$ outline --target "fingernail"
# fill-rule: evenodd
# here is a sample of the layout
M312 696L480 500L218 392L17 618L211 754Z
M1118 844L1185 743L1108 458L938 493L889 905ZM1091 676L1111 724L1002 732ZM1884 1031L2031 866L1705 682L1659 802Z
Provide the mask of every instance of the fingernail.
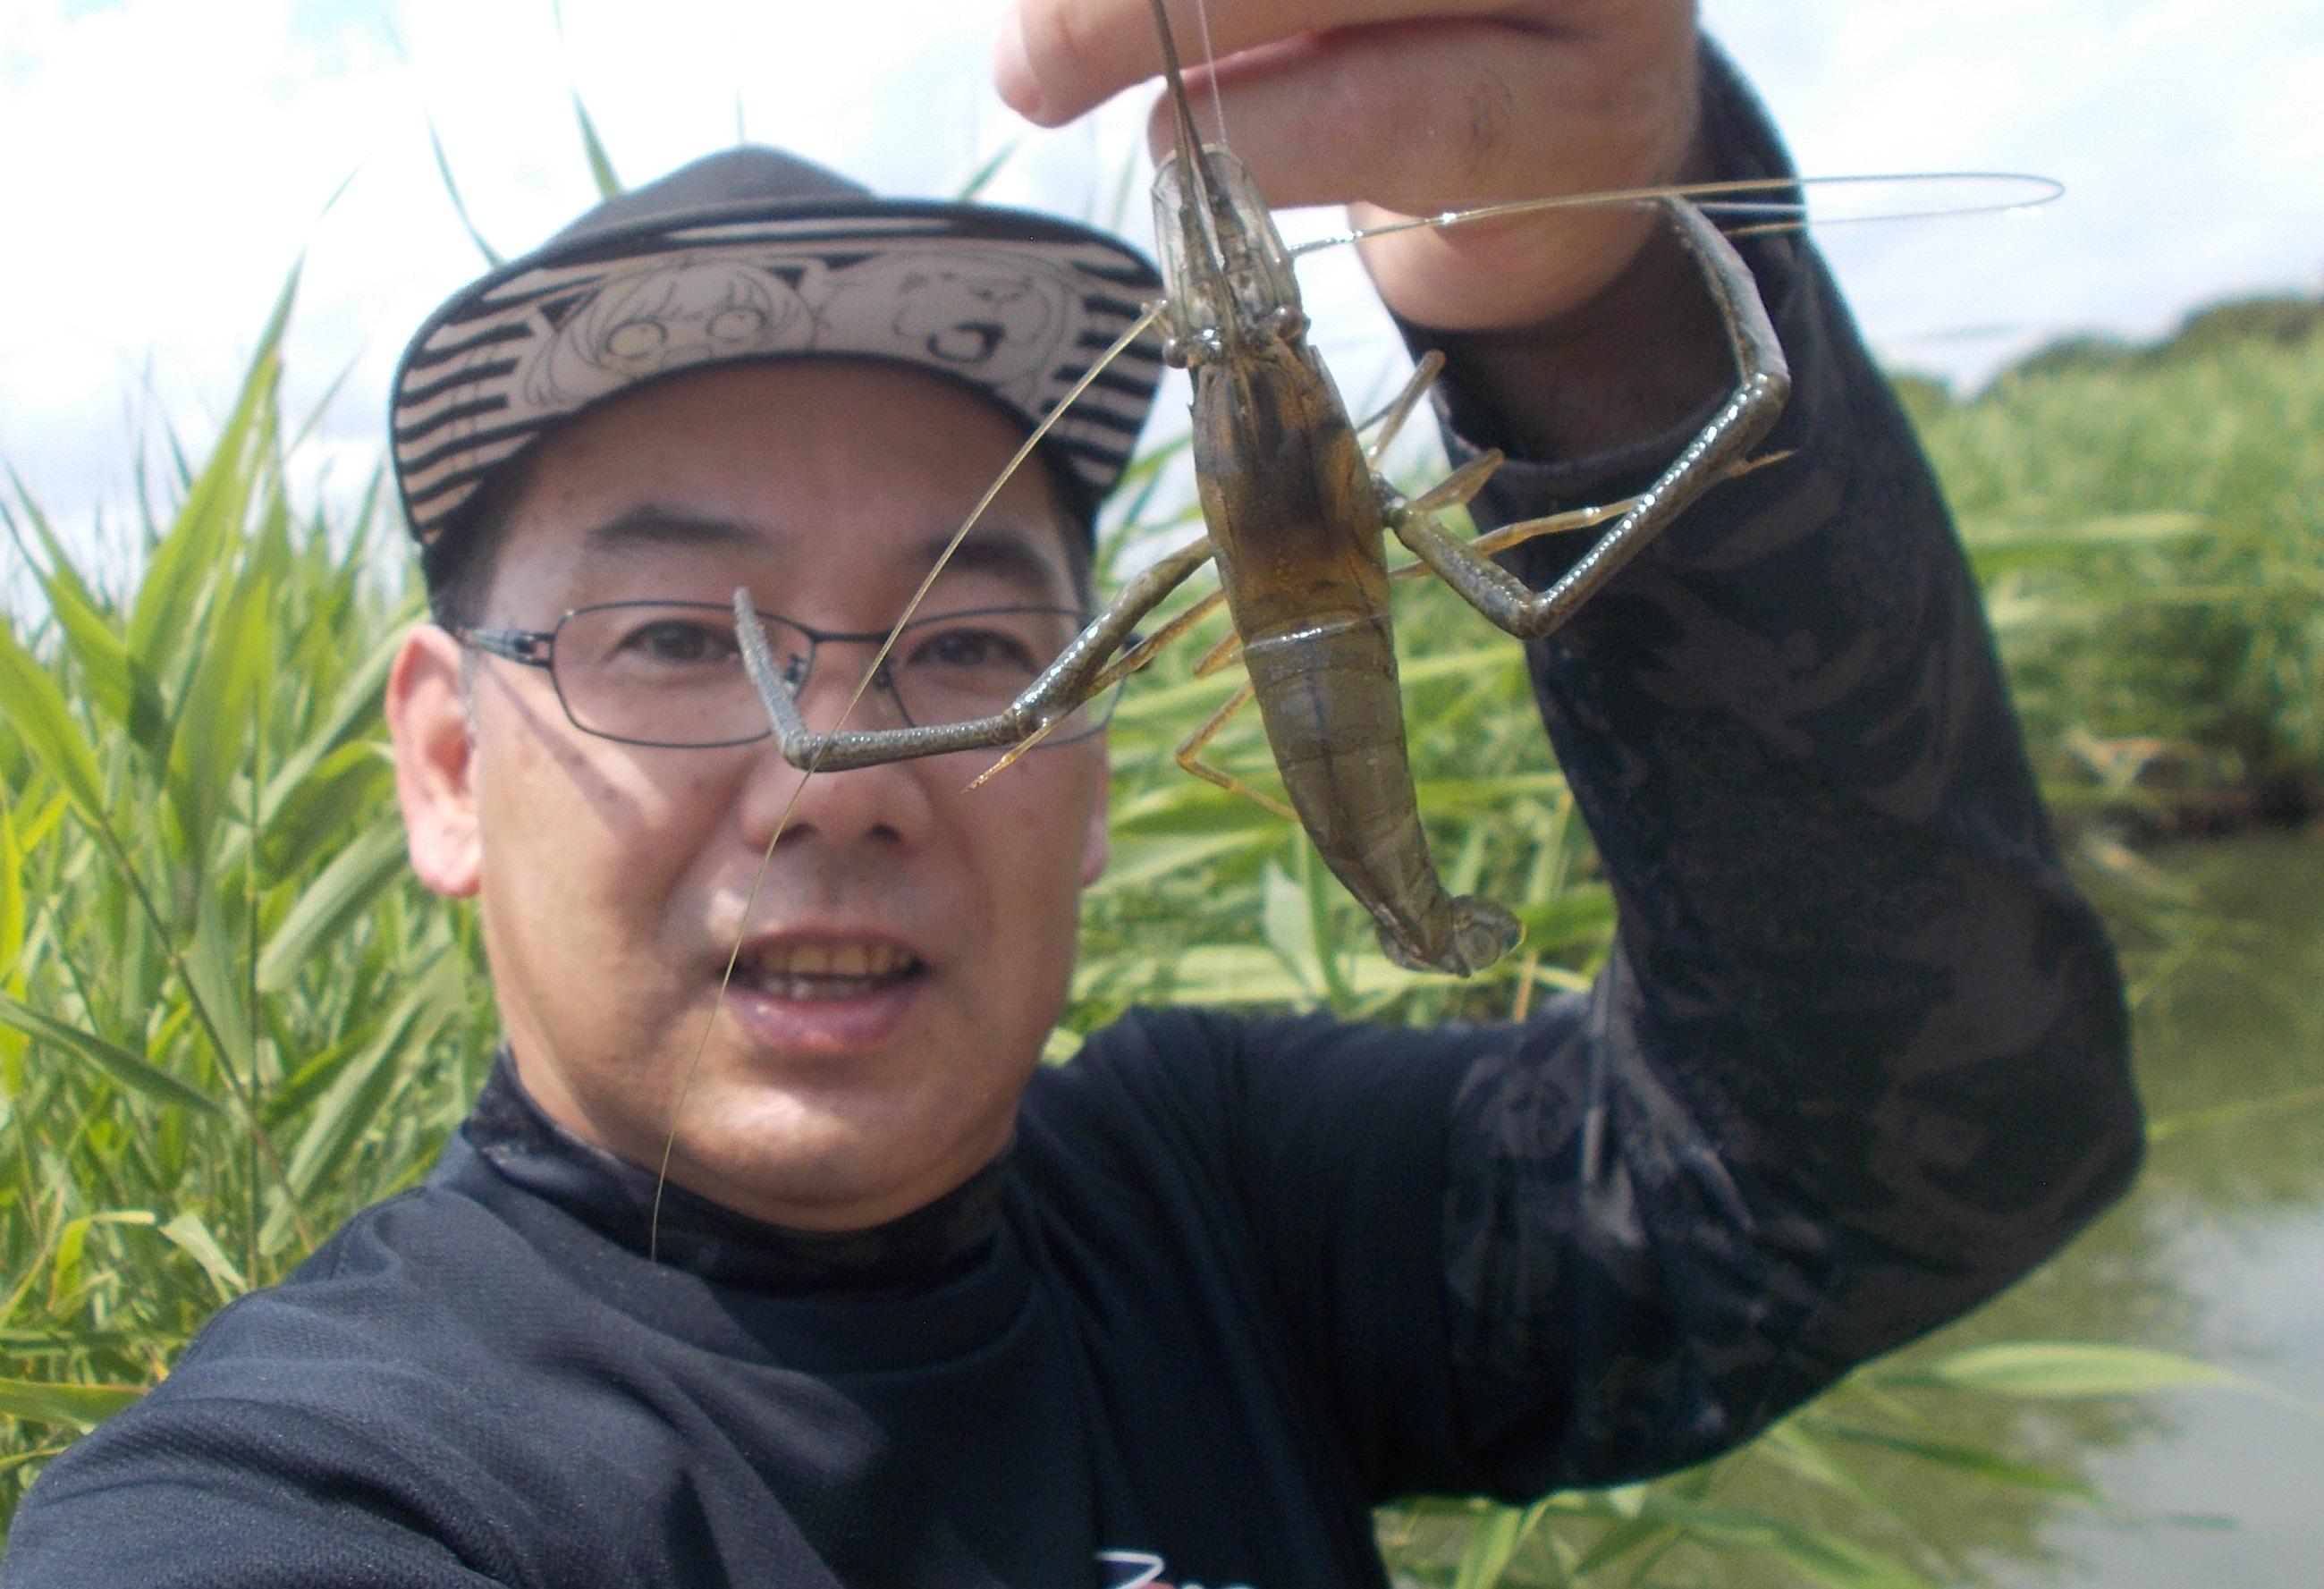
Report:
M1032 69L1024 37L1021 7L1013 6L1002 21L997 35L992 60L993 81L1003 102L1031 121L1042 122L1045 106L1041 87Z

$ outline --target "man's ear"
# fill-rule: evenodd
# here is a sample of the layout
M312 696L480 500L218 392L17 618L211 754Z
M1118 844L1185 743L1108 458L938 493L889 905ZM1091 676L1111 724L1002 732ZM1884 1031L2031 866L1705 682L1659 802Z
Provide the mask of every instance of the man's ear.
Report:
M407 634L397 652L387 684L385 709L394 753L397 789L412 868L425 886L449 899L475 896L481 885L482 845L474 786L475 762L469 706L463 685L464 648L449 633L431 624L422 624Z

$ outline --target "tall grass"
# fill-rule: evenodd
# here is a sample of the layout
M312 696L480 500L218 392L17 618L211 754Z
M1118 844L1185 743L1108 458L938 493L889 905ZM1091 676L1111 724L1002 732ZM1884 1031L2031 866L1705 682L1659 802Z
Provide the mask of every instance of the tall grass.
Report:
M287 289L232 411L205 457L183 461L144 526L141 571L119 594L97 588L21 490L0 510L43 596L40 611L0 624L0 1506L64 1443L152 1383L218 1303L279 1277L345 1216L421 1176L482 1079L494 1034L469 918L420 891L405 871L379 713L389 648L418 604L407 582L374 574L373 540L396 533L374 497L341 522L295 507L285 493L279 388ZM2128 392L2029 377L1978 403L1931 406L1931 444L1967 513L2047 768L2088 782L2091 756L2059 746L2149 734L2267 756L2314 756L2319 734L2292 699L2317 661L2313 614L2281 594L2315 577L2313 464L2257 439L2282 415L2317 417L2318 360L2227 349L2166 390ZM1169 752L1232 686L1193 677L1189 645L1132 689L1115 721L1114 862L1085 907L1084 953L1057 1050L1134 1001L1312 1006L1399 1021L1514 1014L1590 976L1609 938L1612 908L1564 785L1540 738L1517 651L1441 589L1419 584L1397 597L1419 801L1449 882L1508 901L1529 928L1524 951L1466 984L1400 972L1289 824L1176 769ZM2199 1372L2179 1360L2091 1347L1991 1345L1868 1371L1741 1453L1657 1484L1550 1499L1525 1510L1434 1503L1384 1513L1380 1529L1402 1575L1421 1584L1939 1584L1964 1575L1964 1556L1918 1504L1933 1479L2038 1508L2090 1500L2070 1459L2041 1466L2003 1454L2015 1401L1992 1402L1966 1438L1935 1409L2007 1395L2127 1393ZM1270 782L1255 716L1214 742L1213 759ZM2190 464L2183 406L2200 391L2212 405ZM1133 518L1146 531L1185 511L1151 500ZM2141 615L2200 653L2142 639ZM2275 459L2266 491L2253 486L2252 448ZM2165 724L2140 701L2167 685Z
M2180 334L2155 348L2095 350L2078 343L2038 355L1969 403L1922 383L1909 388L1917 420L1979 571L2028 734L2054 790L2073 804L2103 806L2164 827L2310 813L2324 807L2324 309L2298 300L2264 300L2193 316Z
M144 525L142 576L117 597L93 586L29 499L5 503L6 532L38 574L45 611L0 626L0 1224L1 1466L13 1490L77 1427L134 1398L220 1303L280 1276L347 1215L420 1175L481 1078L492 1039L466 924L410 882L391 811L379 707L392 638L412 601L358 573L385 518L372 500L344 525L297 512L285 495L278 393L288 288L208 457L180 465L164 508Z

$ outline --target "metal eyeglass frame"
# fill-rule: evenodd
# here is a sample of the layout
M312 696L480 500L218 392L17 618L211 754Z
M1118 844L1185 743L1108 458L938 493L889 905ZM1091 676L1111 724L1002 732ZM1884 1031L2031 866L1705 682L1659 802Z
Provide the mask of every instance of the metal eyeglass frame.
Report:
M709 612L731 618L733 608L724 604L643 598L591 605L567 610L549 631L448 625L447 631L465 645L519 665L547 671L567 719L576 730L598 738L650 748L721 749L758 743L774 735L771 724L752 735L708 742L653 740L613 734L581 722L567 696L555 666L556 641L567 623L580 615L613 610L650 607ZM780 624L805 637L808 644L797 679L787 680L795 697L811 676L818 645L830 642L879 646L888 641L891 629L860 632L822 631L754 607L756 616ZM1073 617L1077 632L1089 622L1087 615L1068 608L1024 604L936 614L912 620L904 629L927 622L1010 613L1042 612ZM1100 699L1084 703L1093 720L1084 730L1046 737L1036 750L1078 742L1102 730L1109 721L1121 689L1119 683ZM918 724L888 679L884 663L873 683L886 693L903 722L911 726L934 726Z

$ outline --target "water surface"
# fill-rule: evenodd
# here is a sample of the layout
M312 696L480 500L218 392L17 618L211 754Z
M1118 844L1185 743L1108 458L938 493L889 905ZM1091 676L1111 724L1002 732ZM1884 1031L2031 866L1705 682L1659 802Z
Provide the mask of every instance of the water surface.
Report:
M2072 1464L2108 1503L2055 1507L2024 1538L1983 1557L1996 1583L2014 1586L2089 1584L2131 1589L2236 1584L2240 1589L2312 1589L2324 1583L2324 829L2193 845L2161 858L2214 921L2148 971L2139 1004L2136 1066L2156 1137L2145 1174L2131 1196L2036 1280L1963 1327L1970 1333L2117 1340L2189 1351L2304 1400L2307 1410L2261 1396L2210 1389L2169 1392L2118 1410L2112 1427L2090 1428ZM2024 1431L2027 1445L2045 1443L2038 1426Z

